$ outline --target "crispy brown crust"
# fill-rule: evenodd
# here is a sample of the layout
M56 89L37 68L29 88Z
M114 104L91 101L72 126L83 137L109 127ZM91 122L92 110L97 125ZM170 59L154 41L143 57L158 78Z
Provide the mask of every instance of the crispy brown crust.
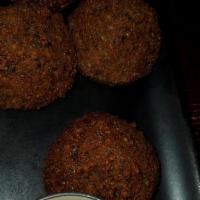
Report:
M0 108L5 109L10 108L21 109L28 109L39 108L48 104L58 98L63 96L70 89L72 85L76 70L76 56L69 32L63 21L61 14L52 14L48 9L36 7L15 6L11 7L0 8Z
M44 175L44 183L47 193L72 192L81 192L90 194L106 200L131 200L135 199L140 200L149 200L152 196L157 185L159 170L158 160L152 147L146 140L141 132L137 130L134 124L129 124L125 121L111 115L103 113L90 113L74 121L50 148L45 162Z
M85 0L72 15L69 20L71 29L72 30L78 54L79 64L79 69L82 74L94 80L111 85L121 85L128 84L150 73L159 53L161 40L160 31L156 13L149 5L142 1L132 0Z
M26 4L30 5L31 4L35 5L42 6L49 8L53 11L59 11L65 8L70 6L75 0L11 0L14 2L18 4Z

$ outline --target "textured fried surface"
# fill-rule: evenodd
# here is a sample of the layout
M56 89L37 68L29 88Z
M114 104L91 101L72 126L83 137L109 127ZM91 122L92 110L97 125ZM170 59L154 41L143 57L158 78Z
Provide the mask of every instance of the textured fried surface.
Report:
M131 200L135 199L140 200L149 200L155 190L158 181L159 167L155 153L151 145L146 140L141 132L137 130L134 124L129 124L125 121L111 115L103 113L90 113L74 121L71 125L58 139L50 148L45 162L44 177L44 182L47 193L72 192L81 192L90 194L106 200Z
M157 58L159 53L161 40L159 27L156 13L149 5L142 1L132 0L84 0L69 20L78 53L79 63L79 67L82 74L91 78L97 81L111 85L120 85L127 84L150 73L151 69Z
M57 98L62 96L71 88L75 74L76 58L74 48L71 41L69 32L63 21L61 14L52 14L48 9L35 7L17 6L9 7L0 8L0 108L7 109L5 108L26 109L39 108L48 104Z
M66 7L70 6L75 0L14 0L12 1L20 4L33 4L46 7L49 8L54 11L59 11Z

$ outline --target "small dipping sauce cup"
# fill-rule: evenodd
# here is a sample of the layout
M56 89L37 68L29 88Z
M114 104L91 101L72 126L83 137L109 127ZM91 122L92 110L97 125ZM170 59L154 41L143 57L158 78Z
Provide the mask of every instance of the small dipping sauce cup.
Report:
M57 194L46 197L45 197L39 200L101 200L95 197L90 196L90 195L78 193L60 193L62 194Z

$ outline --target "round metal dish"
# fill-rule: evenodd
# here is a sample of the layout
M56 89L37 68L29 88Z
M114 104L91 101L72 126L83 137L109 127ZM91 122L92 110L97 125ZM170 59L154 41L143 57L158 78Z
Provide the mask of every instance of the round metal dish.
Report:
M95 197L93 197L89 195L80 193L59 193L61 194L57 194L45 197L39 200L101 200Z

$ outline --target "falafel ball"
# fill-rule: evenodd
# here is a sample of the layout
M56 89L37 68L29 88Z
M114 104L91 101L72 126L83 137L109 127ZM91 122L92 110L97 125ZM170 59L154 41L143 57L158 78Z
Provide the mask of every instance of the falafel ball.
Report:
M140 200L149 200L154 192L157 185L159 172L159 164L152 146L146 140L142 132L137 130L135 124L130 124L123 120L109 114L103 113L89 113L74 121L50 148L45 162L44 175L44 183L47 193L74 192L79 192L86 193L108 200L131 200L135 199Z
M63 96L71 87L73 82L76 70L76 56L68 28L64 24L63 17L59 14L52 14L49 10L45 8L21 6L11 6L9 7L0 8L0 109L6 109L10 108L19 109L30 109L39 108L48 104L58 98Z
M161 39L161 35L156 12L148 4L141 0L84 0L69 19L70 25L78 53L79 65L79 69L82 74L90 78L99 82L113 86L114 85L126 85L150 73L155 62L159 54Z
M39 6L43 6L48 8L53 11L60 11L65 8L70 6L75 0L12 0L12 1L17 3L20 4L34 4Z

